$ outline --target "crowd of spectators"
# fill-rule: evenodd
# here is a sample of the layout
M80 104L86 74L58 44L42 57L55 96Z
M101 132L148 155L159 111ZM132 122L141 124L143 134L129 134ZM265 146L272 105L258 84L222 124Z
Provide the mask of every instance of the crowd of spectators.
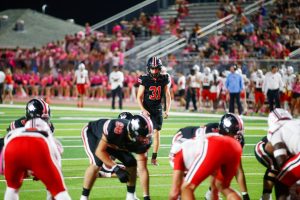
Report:
M218 18L223 18L230 14L234 14L237 18L232 24L228 25L226 21L224 22L225 26L224 29L220 29L207 38L196 38L202 31L197 23L189 36L189 42L185 49L182 52L183 56L185 57L193 55L201 59L210 59L213 61L207 64L211 67L216 68L221 70L227 67L228 69L228 62L243 64L244 63L237 61L248 59L286 59L290 53L300 47L300 37L299 30L300 22L299 18L300 14L300 3L296 0L287 0L289 1L277 0L271 9L266 9L263 4L263 1L259 3L260 8L249 16L244 15L242 8L238 0L236 3L226 1L225 3L221 3L220 8L217 13ZM247 72L249 70L249 66L243 66L243 72Z
M221 71L226 68L233 62L241 66L244 73L252 70L250 66L239 60L254 58L259 59L285 59L290 52L300 47L300 36L299 32L300 20L300 6L298 0L278 0L272 10L268 11L261 2L260 9L250 16L245 16L239 0L235 3L225 2L221 4L216 16L221 18L231 14L236 15L237 19L233 24L225 25L224 29L218 31L207 39L198 39L197 37L201 32L201 25L196 23L192 30L186 30L179 22L189 15L188 2L184 0L176 0L177 16L166 22L157 14L149 15L142 12L139 17L129 21L121 21L112 28L112 34L108 35L104 32L92 32L89 24L87 22L85 32L80 32L73 35L68 35L61 41L53 41L39 49L34 48L30 49L5 49L0 52L0 66L8 67L13 74L14 88L15 93L21 96L30 95L43 95L48 85L53 85L52 94L61 97L70 98L77 95L72 85L74 71L80 62L84 62L90 74L91 89L87 95L91 98L106 99L106 91L111 91L107 78L113 66L124 67L125 83L129 89L125 89L125 98L129 99L136 91L131 92L131 88L137 87L136 78L143 72L135 71L128 71L124 57L124 52L134 46L136 37L144 37L163 34L166 30L175 36L188 38L188 44L179 57L173 54L168 55L168 67L178 70L177 66L184 67L178 60L194 55L198 59L211 59L206 65L212 68L216 68ZM93 87L93 79L98 80L101 87ZM62 84L66 86L66 90L57 86ZM35 89L34 85L39 85L39 90Z

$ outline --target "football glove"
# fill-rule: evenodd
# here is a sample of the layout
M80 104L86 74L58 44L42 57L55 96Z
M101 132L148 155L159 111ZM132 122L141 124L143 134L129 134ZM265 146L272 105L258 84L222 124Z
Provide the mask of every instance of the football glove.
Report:
M125 183L129 181L129 174L126 170L121 168L120 166L116 165L113 167L113 172L116 174L119 179L121 183Z

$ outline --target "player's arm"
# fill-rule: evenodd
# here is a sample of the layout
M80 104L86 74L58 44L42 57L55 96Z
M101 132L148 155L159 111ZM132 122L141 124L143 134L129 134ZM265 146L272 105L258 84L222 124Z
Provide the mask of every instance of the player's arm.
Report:
M180 194L180 191L183 180L184 174L184 172L180 170L174 170L173 173L173 177L171 189L169 195L169 200L177 200Z
M242 163L241 161L237 171L236 178L237 181L240 189L240 191L242 194L243 200L248 200L250 199L247 191L246 179L245 176L242 164Z
M170 90L167 84L166 86L165 84L164 89L166 101L166 109L165 113L164 118L167 118L170 110L171 104L171 99Z
M148 115L149 117L150 113L144 108L143 103L143 101L145 89L145 86L141 85L139 85L137 96L137 101L140 108L142 112L142 114L147 116Z
M184 178L184 174L185 166L184 167L183 153L181 149L180 151L175 154L174 157L174 164L173 177L171 189L169 195L169 200L177 200L180 194L181 189L183 185ZM190 198L185 198L188 199Z
M96 149L95 154L108 168L112 168L116 165L117 165L111 158L107 152L106 150L108 146L108 142L106 136L103 134L101 139Z
M282 128L281 128L273 133L271 138L270 141L273 147L273 155L276 160L277 167L280 169L288 158L288 154L286 145L285 144L282 140L282 136L280 135L284 134Z
M106 150L108 146L108 142L106 136L103 134L101 139L96 149L95 155L109 168L112 168L112 171L116 174L119 179L121 183L125 183L129 181L129 175L127 171L119 166L119 165L112 160Z
M89 85L90 83L88 73L87 71L85 78L85 83Z
M150 196L149 191L149 172L147 166L147 153L143 153L141 154L136 154L137 164L138 172L140 180L141 186L142 187L144 196Z
M286 145L282 142L279 142L273 145L274 151L273 153L276 160L277 165L279 168L280 169L284 164L288 158L287 149Z

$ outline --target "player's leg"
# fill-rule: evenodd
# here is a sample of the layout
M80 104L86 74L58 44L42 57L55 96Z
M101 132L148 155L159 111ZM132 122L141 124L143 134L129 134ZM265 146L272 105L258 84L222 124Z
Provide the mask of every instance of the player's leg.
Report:
M51 194L54 197L58 194L67 190L65 185L64 180L59 163L58 162L52 153L51 147L48 142L47 143L46 138L35 138L31 140L29 144L33 147L28 150L28 154L31 158L31 161L29 165L29 169L33 172L33 174L35 177L43 182L47 189Z
M153 151L151 160L151 164L156 165L158 165L157 158L159 148L160 144L160 131L159 131L156 129L154 129L153 138Z
M98 158L95 154L95 150L97 146L97 138L93 136L93 135L88 128L88 126L85 126L82 130L82 131L81 135L85 151L89 159L90 163L88 167L85 172L83 183L83 187L82 194L80 199L83 200L87 200L90 194L90 192L96 179L98 175L99 170L102 165L102 161L98 159Z
M127 183L127 189L126 200L135 200L137 199L135 195L136 184L137 174L137 162L133 155L130 152L117 150L109 148L107 151L108 153L122 162L126 168L126 170L129 174L129 180Z
M26 155L22 154L22 145L23 141L18 138L11 140L4 148L3 151L4 173L4 174L6 181L7 188L5 193L4 200L18 200L19 196L18 192L20 187L21 187L26 171L24 168L23 164L24 164L23 160Z
M162 127L163 119L162 114L162 110L155 110L157 111L152 111L150 117L153 124L153 130L154 128L153 135L153 149L151 163L152 164L157 166L158 165L157 158L158 153L160 144L160 131Z

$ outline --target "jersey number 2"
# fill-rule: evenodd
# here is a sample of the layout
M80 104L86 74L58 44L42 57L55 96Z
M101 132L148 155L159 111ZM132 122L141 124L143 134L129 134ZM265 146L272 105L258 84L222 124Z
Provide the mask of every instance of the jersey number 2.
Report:
M149 97L150 100L160 100L161 98L161 86L151 86L150 85L149 90L153 92L152 93Z

